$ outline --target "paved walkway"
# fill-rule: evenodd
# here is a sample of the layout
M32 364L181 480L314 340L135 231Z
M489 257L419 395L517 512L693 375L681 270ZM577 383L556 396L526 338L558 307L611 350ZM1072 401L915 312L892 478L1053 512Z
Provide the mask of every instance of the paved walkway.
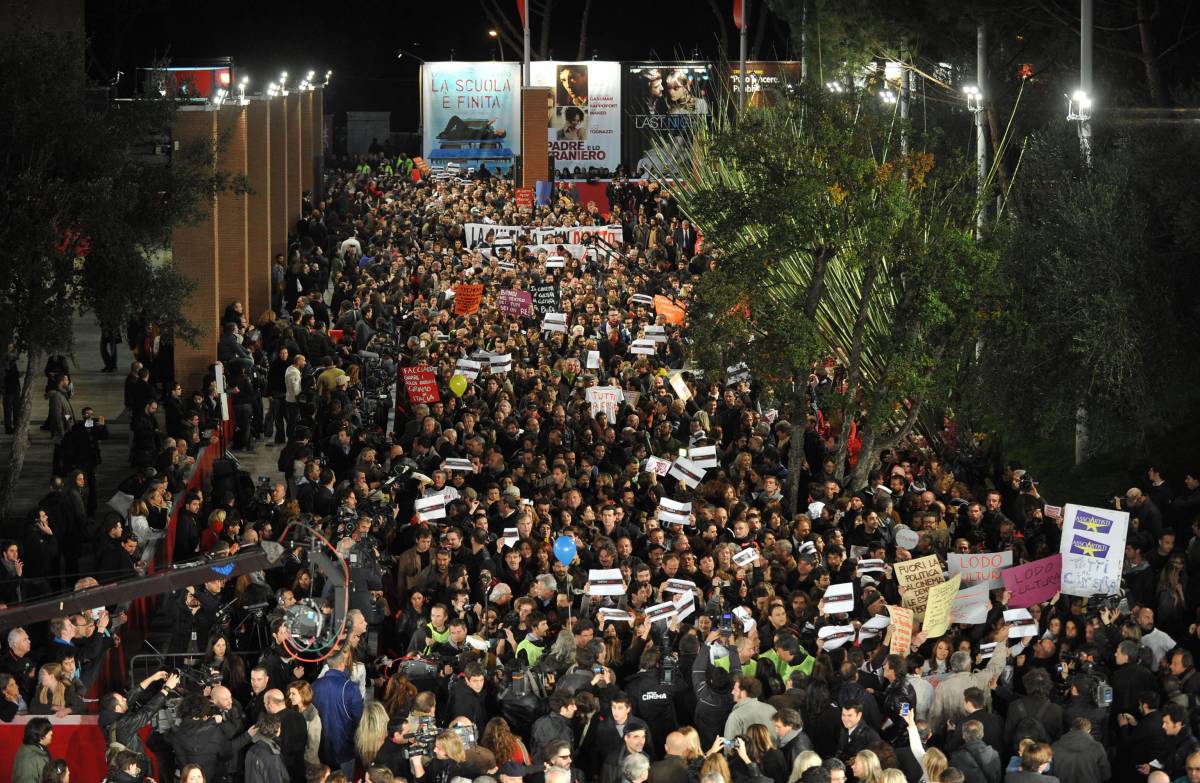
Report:
M77 414L86 406L92 406L97 414L106 417L110 436L101 446L102 463L97 470L98 505L102 506L115 491L117 486L129 473L128 462L129 427L128 416L118 421L123 409L124 381L133 357L124 342L118 347L118 370L111 373L99 372L103 364L99 352L100 331L94 315L88 313L74 319L75 348L68 360L74 391L72 403ZM53 450L49 432L39 428L47 417L48 404L42 393L45 385L43 366L35 368L32 417L30 424L31 447L27 450L22 476L10 506L8 523L25 515L47 491L51 473ZM7 465L13 443L13 436L0 433L0 464Z

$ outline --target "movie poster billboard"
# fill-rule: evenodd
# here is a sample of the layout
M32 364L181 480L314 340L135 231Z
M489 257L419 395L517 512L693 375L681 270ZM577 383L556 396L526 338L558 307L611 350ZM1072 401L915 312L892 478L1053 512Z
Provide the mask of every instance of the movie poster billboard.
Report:
M424 158L432 164L443 164L470 154L474 150L498 151L509 156L520 153L520 109L521 63L452 61L424 63L421 68L421 102ZM478 161L463 161L465 167L477 167Z
M668 176L672 174L669 156L656 149L656 141L679 149L686 144L693 126L707 121L715 102L714 66L708 62L670 62L628 63L624 65L622 92L625 122L625 161L629 171Z
M555 160L556 168L593 167L615 169L620 161L621 133L620 64L616 62L597 61L577 62L537 61L530 64L530 80L533 85L551 87L548 108L548 152Z
M752 107L770 106L776 104L780 99L797 91L801 84L801 63L797 61L746 61L747 78L747 92L746 105ZM729 80L731 94L736 104L741 84L739 79L740 69L738 62L733 62L730 67Z

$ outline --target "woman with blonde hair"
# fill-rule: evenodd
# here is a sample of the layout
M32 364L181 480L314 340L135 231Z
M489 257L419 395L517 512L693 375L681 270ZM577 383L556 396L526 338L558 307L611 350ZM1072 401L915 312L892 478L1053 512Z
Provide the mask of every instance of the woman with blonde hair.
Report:
M372 700L366 704L354 737L355 750L362 768L369 768L383 745L388 738L388 729L389 717L383 705L377 701Z
M922 772L921 783L938 783L942 774L949 766L948 759L940 749L934 748L928 748L920 761Z
M889 768L890 769L883 770L879 779L881 783L907 783L905 776L899 769Z
M854 755L851 765L851 771L858 783L882 783L881 777L882 771L878 756L870 750L863 750Z
M83 714L86 709L83 699L82 686L67 678L60 663L48 663L39 668L38 681L34 697L28 705L28 713L34 715L46 715L53 714L59 718L72 714Z
M804 772L813 767L821 766L822 762L821 758L816 752L809 750L801 752L794 761L788 783L798 783Z
M716 773L720 775L722 780L728 783L732 783L733 778L730 766L721 749L722 738L718 737L713 746L706 755L700 769L700 779L711 773Z
M472 777L473 770L465 764L466 754L461 738L455 731L446 730L438 734L434 743L434 758L426 763L425 757L417 756L410 761L414 780L427 780L435 783L459 777Z

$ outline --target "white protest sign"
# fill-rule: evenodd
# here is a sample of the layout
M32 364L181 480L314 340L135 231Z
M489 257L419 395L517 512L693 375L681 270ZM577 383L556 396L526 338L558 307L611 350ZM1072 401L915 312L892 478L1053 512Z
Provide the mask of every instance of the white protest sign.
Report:
M414 503L414 508L419 518L423 521L428 521L445 518L446 495L440 493L417 499Z
M1074 596L1109 595L1118 593L1124 560L1124 549L1129 520L1128 512L1101 508L1067 504L1064 509L1060 550L1062 556L1061 593Z
M653 473L661 477L667 475L671 467L671 462L654 456L647 457L643 466L643 470L648 473Z
M986 622L989 604L989 586L985 583L981 583L959 590L955 597L951 611L951 622L963 624L981 624Z
M703 479L705 470L690 460L684 457L679 457L674 461L668 475L677 479L693 490Z
M743 567L748 567L757 562L760 556L758 548L748 547L738 552L732 557L732 561L737 565Z
M856 632L852 625L827 625L818 630L818 638L823 640L823 646L825 650L835 650L854 640Z
M588 594L593 596L614 595L625 595L625 586L620 569L590 569L588 580Z
M823 597L825 615L849 613L854 610L854 586L852 582L843 583L830 585Z
M617 411L624 398L622 388L615 386L593 386L587 388L585 394L593 415L600 412L605 413L610 423L616 419Z
M962 585L972 585L983 583L990 587L1003 587L1002 571L1013 565L1013 552L1009 551L990 553L948 553L947 558L950 575L958 573L962 574Z

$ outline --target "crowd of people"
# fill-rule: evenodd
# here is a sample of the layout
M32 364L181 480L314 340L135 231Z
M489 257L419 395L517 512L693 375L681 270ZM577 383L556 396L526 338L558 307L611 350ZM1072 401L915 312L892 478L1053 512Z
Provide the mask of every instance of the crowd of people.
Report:
M161 388L166 430L158 432L153 377L143 366L131 373L135 427L129 512L89 511L81 471L57 478L21 540L4 543L0 581L12 601L96 582L76 581L83 532L95 524L101 570L125 578L143 572L147 540L171 536L176 562L281 541L290 553L280 567L196 585L159 599L173 665L136 677L132 691L103 693L98 704L111 781L357 781L609 783L1091 783L1200 783L1198 586L1187 578L1200 557L1200 475L1172 488L1157 468L1116 502L1131 513L1122 596L1084 600L1060 594L1030 609L1037 633L1010 638L1005 590L991 590L985 619L896 647L882 621L906 600L894 566L920 556L1011 551L1017 564L1058 552L1062 521L1019 465L995 465L950 421L937 438L914 435L882 454L851 454L873 462L866 487L849 487L834 460L839 430L829 399L842 374L836 364L813 369L804 410L772 411L750 381L689 372L685 315L695 281L718 260L662 186L621 181L609 188L610 214L558 191L548 205L518 207L511 181L414 175L401 162L375 157L329 173L323 201L308 201L288 256L276 258L273 310L254 319L238 302L225 311L215 370L200 389ZM86 693L120 636L123 606L54 618L46 628L9 629L0 670L0 720L31 713L12 773L14 783L68 780L69 770L49 753L55 718L87 711ZM279 476L252 488L227 484L178 496L204 430L214 426L219 382L227 386L238 450L277 448ZM291 634L297 605L330 612L339 587L316 568L301 530L319 531L346 560L349 600L343 631L320 661L297 658ZM398 373L431 367L437 393L414 403ZM659 466L711 445L713 465L694 477ZM851 583L853 609L827 613L826 590ZM534 311L501 305L502 292L538 289ZM570 243L569 231L607 225L610 240ZM850 643L835 643L823 628L852 626ZM796 431L804 431L801 464L788 466ZM463 302L470 284L482 284L478 303Z

